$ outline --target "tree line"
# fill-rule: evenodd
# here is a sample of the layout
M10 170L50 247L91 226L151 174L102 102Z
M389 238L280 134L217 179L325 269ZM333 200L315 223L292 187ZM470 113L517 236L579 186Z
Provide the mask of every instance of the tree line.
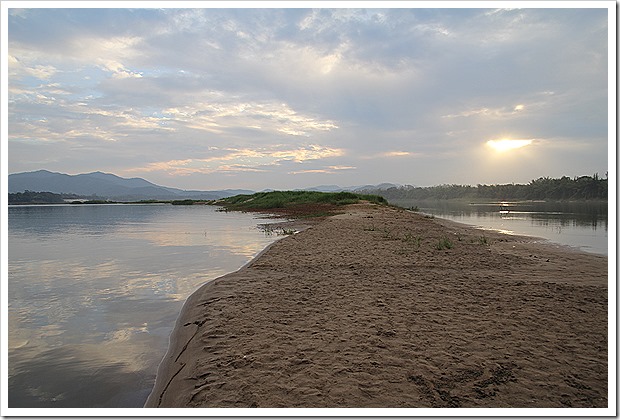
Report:
M375 191L371 190L366 192L383 195L387 200L396 199L486 199L509 200L556 200L560 201L587 200L608 200L608 177L602 178L595 174L591 176L583 176L571 178L567 176L559 178L542 177L531 181L527 184L497 184L491 185L479 184L475 186L468 185L446 184L429 187L416 187L408 185L400 187L393 187L386 190Z
M109 201L100 199L100 198L94 195L90 196L87 201L82 197L75 194L63 193L61 194L49 192L40 192L25 190L24 192L10 193L8 195L8 205L27 204L59 204L68 202L77 203L95 204L98 203L108 203ZM69 201L71 200L77 200L75 201Z
M50 192L36 192L27 190L23 192L13 193L9 193L8 198L9 204L55 204L64 202L63 195Z

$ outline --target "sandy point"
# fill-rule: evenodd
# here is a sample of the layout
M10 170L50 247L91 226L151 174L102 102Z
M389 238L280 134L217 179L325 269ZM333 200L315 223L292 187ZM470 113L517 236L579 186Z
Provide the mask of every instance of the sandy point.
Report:
M244 268L204 285L188 299L179 318L146 407L524 407L608 407L608 332L607 257L579 252L528 238L489 232L391 207L357 203L303 231L278 241Z

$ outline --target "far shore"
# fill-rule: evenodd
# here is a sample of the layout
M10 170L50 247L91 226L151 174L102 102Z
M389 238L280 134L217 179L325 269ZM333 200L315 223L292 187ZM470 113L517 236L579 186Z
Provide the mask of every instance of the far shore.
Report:
M242 269L205 284L187 299L171 337L170 347L158 371L156 383L145 407L320 407L447 408L472 407L563 408L570 407L603 408L608 406L608 258L522 237L491 232L387 206L367 203L348 205L336 215L295 222L308 228L275 242Z

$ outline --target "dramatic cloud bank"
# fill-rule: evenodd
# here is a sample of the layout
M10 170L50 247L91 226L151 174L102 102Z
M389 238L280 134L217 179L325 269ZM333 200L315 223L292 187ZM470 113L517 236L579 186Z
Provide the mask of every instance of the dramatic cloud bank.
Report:
M605 173L608 169L608 8L534 8L502 9L500 3L489 2L490 8L321 9L238 9L122 8L124 3L114 3L110 9L8 9L8 72L9 172L43 169L68 173L102 171L145 178L161 185L195 189L232 188L294 188L322 184L352 185L387 181L411 184L526 182L536 177ZM519 147L488 147L493 144L514 145Z

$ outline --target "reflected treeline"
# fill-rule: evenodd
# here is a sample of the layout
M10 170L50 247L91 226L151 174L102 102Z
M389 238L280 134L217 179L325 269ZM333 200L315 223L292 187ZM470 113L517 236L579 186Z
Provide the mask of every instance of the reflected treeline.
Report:
M413 208L439 216L444 215L475 217L483 217L492 214L499 218L509 218L522 217L531 220L535 225L544 226L552 225L567 226L577 226L590 227L594 229L601 228L608 230L608 202L594 201L572 202L550 201L492 201L473 203L463 200L431 200L393 199L389 203L406 208Z

